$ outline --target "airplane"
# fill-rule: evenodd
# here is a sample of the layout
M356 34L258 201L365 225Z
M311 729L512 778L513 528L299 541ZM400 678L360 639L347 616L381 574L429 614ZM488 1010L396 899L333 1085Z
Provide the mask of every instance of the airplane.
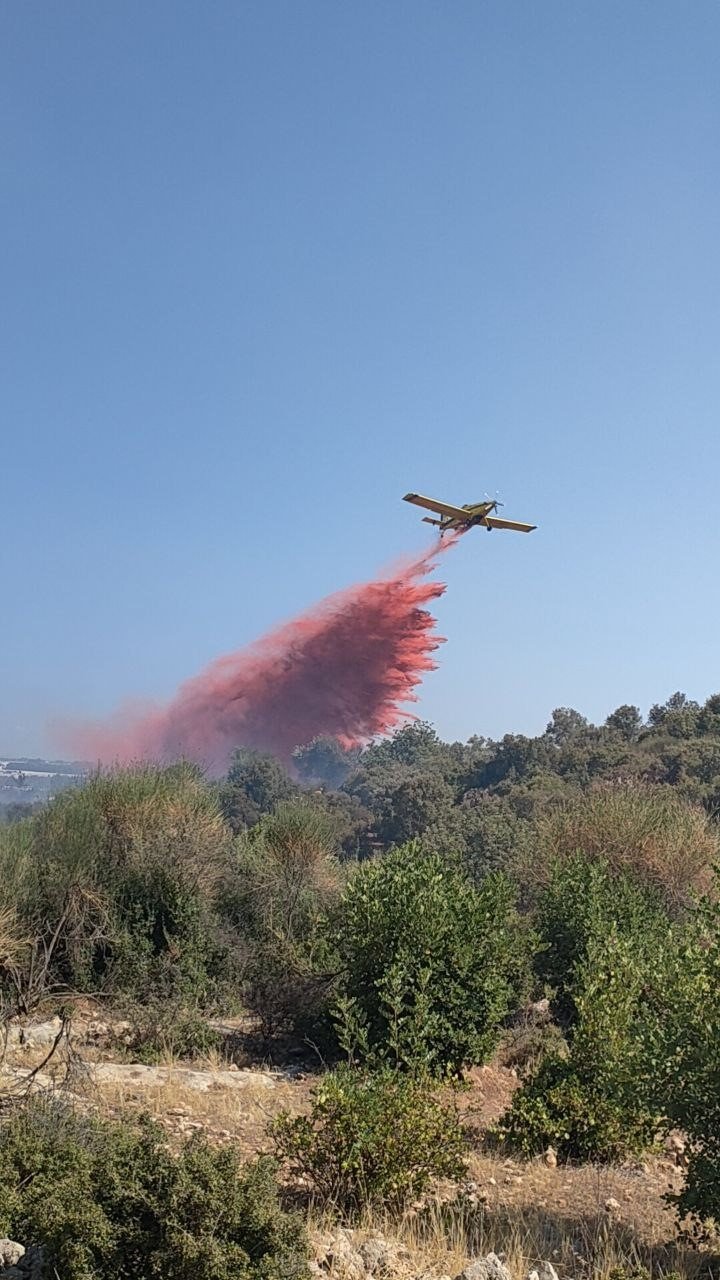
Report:
M466 530L474 526L482 526L489 532L495 528L512 530L525 533L533 531L537 526L530 524L507 520L493 515L502 504L496 500L488 500L483 502L466 504L460 507L442 502L414 493L408 493L402 499L440 515L440 520L423 516L423 521L439 528L441 536L449 530Z

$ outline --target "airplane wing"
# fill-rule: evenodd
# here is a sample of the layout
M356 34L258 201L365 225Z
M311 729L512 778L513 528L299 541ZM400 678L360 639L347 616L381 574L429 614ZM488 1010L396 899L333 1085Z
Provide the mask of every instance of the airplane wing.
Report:
M484 523L490 527L510 530L527 533L532 531L538 527L525 523L512 521L492 516L486 516Z
M409 493L404 496L404 500L431 511L447 516L466 521L470 519L469 512L460 507L454 506L414 493Z

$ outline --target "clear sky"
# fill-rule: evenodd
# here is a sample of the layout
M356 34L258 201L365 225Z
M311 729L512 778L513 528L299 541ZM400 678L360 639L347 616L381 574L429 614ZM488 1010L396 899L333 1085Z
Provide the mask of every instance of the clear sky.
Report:
M0 381L2 509L0 751L48 751L45 721L58 713L103 714L129 695L165 697L209 660L427 541L428 530L400 496L410 488L463 502L500 490L507 516L538 522L536 534L469 534L443 564L449 590L440 604L441 668L425 682L419 709L445 737L541 731L555 705L571 705L598 721L625 700L647 706L679 688L700 699L719 689L718 637L720 328L720 8L714 0L695 1L331 0L25 0L0 6L0 171L2 278Z

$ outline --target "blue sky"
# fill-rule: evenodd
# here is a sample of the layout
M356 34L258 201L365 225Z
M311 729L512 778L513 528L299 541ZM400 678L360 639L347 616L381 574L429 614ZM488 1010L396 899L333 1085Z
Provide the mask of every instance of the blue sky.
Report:
M3 617L0 680L0 750L47 751L46 719L60 713L103 714L129 695L164 697L209 660L425 542L428 531L399 497L411 488L463 502L499 489L508 515L540 525L529 538L479 532L464 539L442 568L449 588L437 611L447 643L418 708L447 737L541 731L555 705L572 705L597 720L626 700L646 707L679 687L699 699L718 689L720 519L717 514L720 299L720 8L714 3L469 0L291 0L24 1L0 9L0 209L4 266L0 341Z

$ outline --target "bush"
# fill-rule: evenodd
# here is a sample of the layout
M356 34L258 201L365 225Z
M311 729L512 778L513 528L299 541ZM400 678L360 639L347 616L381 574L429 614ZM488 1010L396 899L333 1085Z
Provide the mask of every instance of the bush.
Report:
M622 1159L631 1151L644 1145L645 1131L639 1144L626 1131L626 1110L594 1088L593 1082L582 1078L574 1067L572 1061L558 1056L545 1057L533 1080L515 1095L509 1112L500 1123L497 1131L510 1148L529 1159L552 1145L564 1158L606 1162Z
M550 1056L566 1057L568 1052L568 1045L559 1026L553 1021L534 1021L528 1019L512 1023L503 1035L499 1059L501 1065L510 1069L515 1069L523 1079L534 1075L542 1062Z
M720 910L717 902L706 902L699 908L692 932L688 930L682 947L677 948L666 964L665 984L669 994L667 1016L649 1027L648 1042L657 1065L656 1080L658 1104L662 1106L669 1126L681 1129L686 1138L687 1169L683 1189L677 1196L671 1196L680 1212L702 1222L720 1223Z
M356 1212L369 1205L381 1205L396 1209L423 1192L434 1177L458 1177L463 1169L464 1140L456 1113L445 1106L427 1082L386 1069L370 1074L345 1065L326 1075L316 1091L310 1115L293 1118L283 1113L272 1126L278 1155L289 1164L294 1175L303 1177L320 1199L346 1212Z
M590 859L580 853L553 864L549 881L539 898L535 917L539 943L534 963L537 980L552 991L551 1012L564 1028L571 1028L577 1019L574 993L578 985L577 970L586 963L589 950L614 930L624 937L632 940L646 955L663 946L668 934L669 920L660 900L654 892L639 885L625 871L614 874L602 858Z
M219 1049L222 1044L222 1036L211 1027L200 1011L178 1002L150 999L144 1004L131 1007L127 1013L133 1029L129 1050L134 1059L147 1063L157 1063L169 1059L192 1059L204 1057Z
M247 1004L259 1017L267 1038L282 1030L313 1028L326 1011L331 976L328 966L328 948L322 921L340 896L341 870L335 855L335 828L332 818L316 805L302 800L279 804L274 813L260 820L253 830L239 839L236 862L222 895L222 908L225 919L245 940L246 948L244 998Z
M592 939L584 961L577 966L572 993L576 1018L568 1053L551 1052L517 1094L497 1130L507 1145L529 1157L551 1145L564 1157L582 1160L617 1161L649 1145L660 1120L652 1104L656 1063L645 1037L648 1018L657 1016L657 988L648 965L644 965L639 947L613 929L608 935Z
M347 886L333 929L343 977L340 984L344 1021L355 1023L357 1054L436 1074L459 1073L466 1064L485 1061L495 1044L501 1022L512 1003L519 985L525 951L514 911L514 891L509 881L500 874L490 875L476 889L459 866L423 849L418 843L411 843L360 867Z
M279 1206L273 1163L265 1158L243 1168L232 1151L214 1149L199 1139L188 1144L178 1158L168 1152L163 1133L148 1122L138 1130L81 1118L59 1106L35 1102L0 1127L0 1230L27 1245L40 1245L45 1253L48 1271L62 1280L130 1280L138 1275L159 1280L187 1280L188 1275L201 1274L208 1280L278 1280L306 1275L306 1244L301 1224Z
M0 872L8 899L16 904L18 921L29 937L51 946L51 980L72 989L124 993L141 999L150 992L197 1001L210 999L223 971L226 953L213 903L229 853L230 838L211 791L193 766L179 765L164 770L148 766L96 775L80 788L66 791L28 822L0 830Z
M585 791L571 801L550 811L540 822L540 839L552 860L571 858L581 851L588 859L601 858L614 873L628 872L634 879L659 892L672 910L677 911L689 904L696 893L706 890L711 882L713 867L720 855L720 838L717 827L702 808L690 804L669 786L647 786L635 784L604 784Z

